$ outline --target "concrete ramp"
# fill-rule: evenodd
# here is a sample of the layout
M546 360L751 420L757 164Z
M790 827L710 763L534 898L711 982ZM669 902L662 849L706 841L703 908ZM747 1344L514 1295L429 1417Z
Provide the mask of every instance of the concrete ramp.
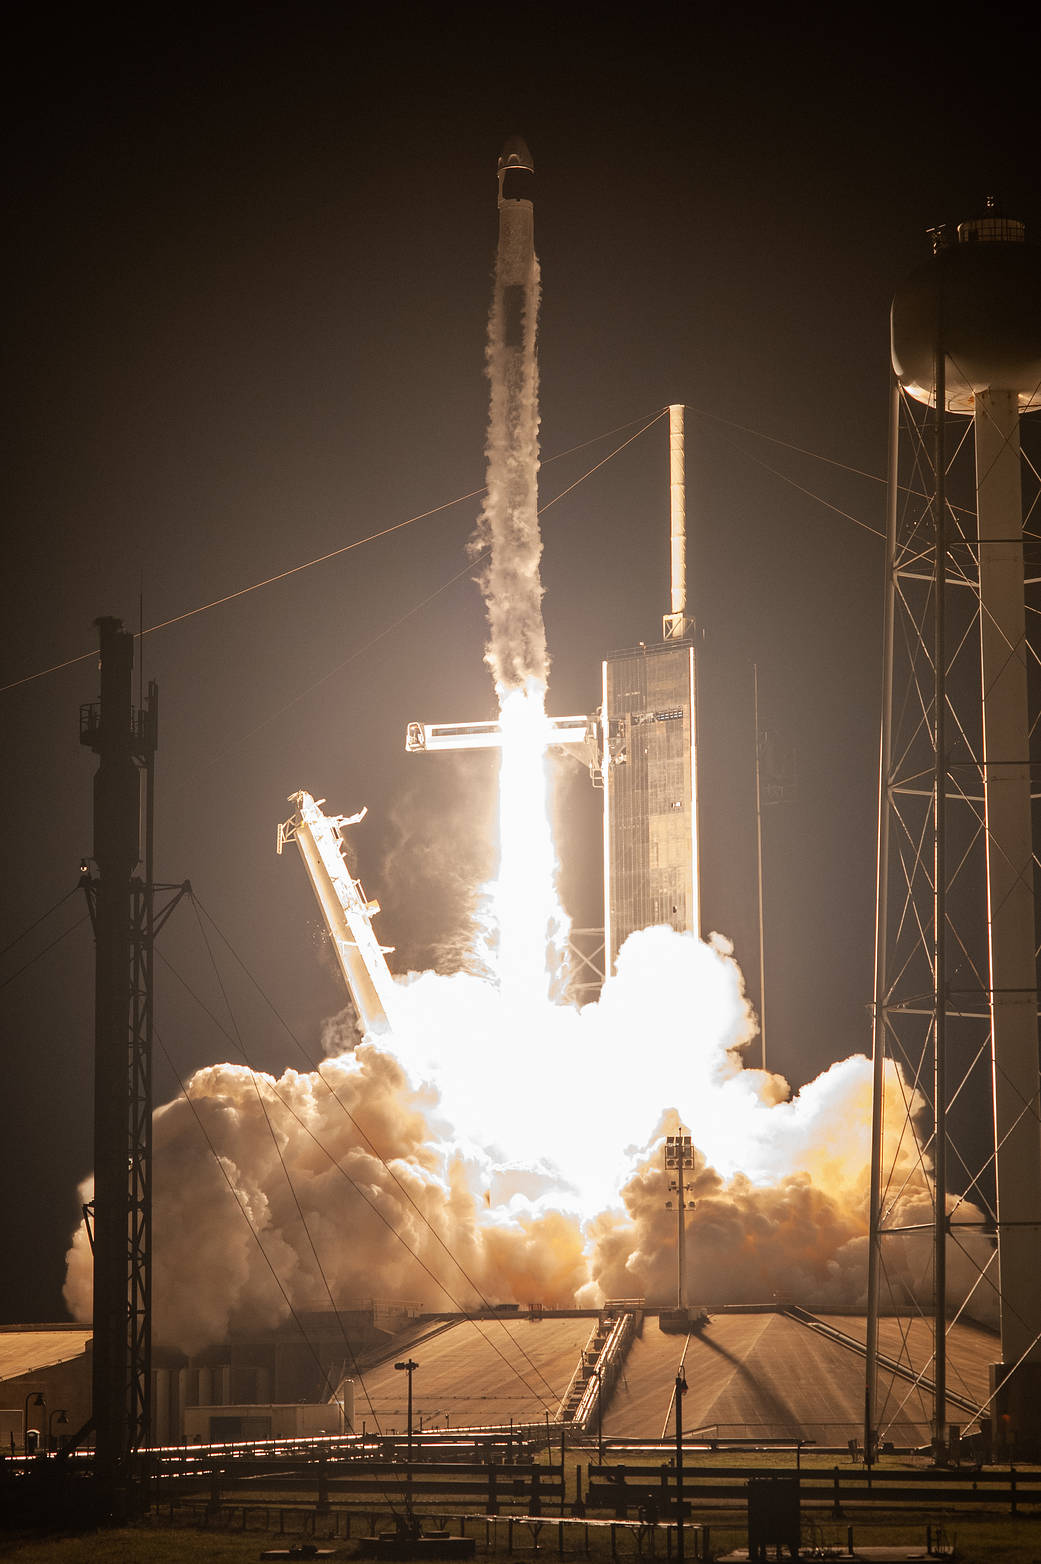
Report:
M958 1324L949 1331L947 1339L947 1388L952 1396L981 1406L989 1396L989 1367L1000 1360L1001 1350L998 1334L972 1323ZM878 1352L931 1382L934 1371L931 1322L918 1316L893 1316L880 1318ZM898 1429L909 1419L926 1428L919 1443L930 1439L931 1391L914 1390L898 1376L879 1373L879 1426L881 1437L898 1444L912 1442L903 1438ZM862 1315L821 1315L817 1317L826 1325L844 1332L860 1343L866 1344L866 1318ZM961 1406L950 1404L947 1421L965 1426L971 1418Z
M713 1313L705 1326L687 1335L661 1332L655 1314L648 1314L604 1400L603 1433L606 1438L655 1441L674 1436L674 1379L682 1364L688 1384L682 1421L688 1438L754 1440L802 1440L839 1448L863 1437L865 1319L862 1315L813 1315L797 1310L741 1308ZM392 1362L412 1356L419 1365L413 1377L415 1429L498 1428L556 1420L562 1397L580 1366L598 1315L589 1313L429 1321L393 1342L384 1358L355 1382L356 1424L387 1433L406 1431L407 1377ZM880 1353L905 1367L904 1375L882 1369L879 1376L881 1437L900 1447L926 1445L931 1438L931 1386L912 1383L914 1372L931 1379L931 1338L928 1322L909 1317L880 1320ZM950 1393L976 1405L986 1400L989 1366L998 1356L997 1338L976 1326L955 1326L948 1343ZM952 1401L948 1420L968 1427L972 1414Z
M685 1432L723 1439L805 1439L824 1445L842 1445L863 1435L864 1355L853 1342L847 1346L780 1312L713 1313L707 1327L684 1338L661 1333L652 1317L645 1322L643 1337L632 1345L624 1374L604 1415L604 1435L629 1438L669 1438L675 1427L674 1381L682 1362L688 1387L683 1416ZM891 1373L880 1372L881 1436L900 1446L926 1444L930 1438L931 1392ZM983 1401L994 1339L972 1327L956 1327L949 1350L952 1367L951 1391ZM928 1374L931 1347L924 1322L894 1319L882 1321L880 1351L894 1358L911 1356L916 1370ZM864 1317L826 1316L824 1322L861 1342L867 1337ZM968 1424L969 1414L952 1406L949 1420Z
M603 1429L605 1436L658 1439L669 1414L676 1375L687 1350L689 1336L661 1333L655 1316L646 1316L642 1333L630 1346L624 1369L604 1410Z
M414 1428L474 1428L539 1423L555 1418L589 1335L593 1315L557 1317L464 1319L410 1349L418 1367L413 1375ZM403 1433L407 1426L407 1374L392 1367L400 1352L396 1343L392 1354L355 1381L356 1426L365 1420L370 1431L377 1425L382 1433Z

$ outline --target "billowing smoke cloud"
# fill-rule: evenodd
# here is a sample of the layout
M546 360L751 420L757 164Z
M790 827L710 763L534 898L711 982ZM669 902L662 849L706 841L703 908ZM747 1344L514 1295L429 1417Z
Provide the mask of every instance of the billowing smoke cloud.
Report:
M862 1303L865 1295L871 1072L869 1060L857 1056L837 1064L790 1101L779 1101L748 1123L749 1141L738 1153L745 1165L725 1178L699 1150L684 1193L694 1206L687 1218L687 1298L707 1304L769 1302L780 1297L815 1305ZM591 1224L592 1270L606 1295L671 1298L676 1292L676 1213L665 1208L669 1195L662 1154L664 1134L678 1131L677 1115L669 1114L659 1128L659 1145L622 1189L624 1214L605 1212Z
M438 1137L431 1125L432 1094L412 1087L395 1058L367 1044L304 1075L290 1070L277 1079L226 1063L202 1069L188 1083L188 1095L157 1110L154 1123L154 1323L157 1339L191 1351L224 1339L231 1324L271 1327L293 1309L344 1307L372 1296L416 1300L433 1307L476 1306L481 1294L568 1298L587 1275L579 1226L528 1201L507 1215L501 1208L501 1186L519 1182L479 1150ZM68 1257L66 1298L77 1317L90 1318L91 1257L81 1228ZM496 1210L482 1196L494 1194Z
M698 1148L688 1229L687 1297L713 1303L794 1298L808 1307L864 1301L871 1066L863 1057L842 1061L792 1099L782 1078L742 1067L740 1052L755 1030L738 969L723 943L706 944L662 928L632 936L600 1001L580 1011L538 999L519 1009L495 985L468 975L423 973L402 986L398 1032L385 1048L368 1043L323 1063L319 1074L287 1071L276 1080L227 1063L196 1072L184 1098L158 1109L155 1117L154 1284L157 1338L193 1350L224 1337L231 1325L269 1326L296 1310L378 1297L410 1299L429 1307L471 1307L481 1299L565 1305L624 1295L671 1303L676 1287L676 1216L667 1210L660 1138L682 1119ZM70 1250L65 1297L75 1315L90 1315L90 1256L82 1229ZM903 1214L925 1211L930 1195L908 1152ZM912 1289L929 1253L926 1237L904 1256L905 1287Z

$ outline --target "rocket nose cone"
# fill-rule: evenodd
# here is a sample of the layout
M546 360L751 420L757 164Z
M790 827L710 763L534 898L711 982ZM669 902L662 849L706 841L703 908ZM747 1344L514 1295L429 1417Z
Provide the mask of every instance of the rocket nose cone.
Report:
M518 136L511 136L506 142L498 161L498 168L500 172L510 168L519 168L534 172L533 158L524 140Z

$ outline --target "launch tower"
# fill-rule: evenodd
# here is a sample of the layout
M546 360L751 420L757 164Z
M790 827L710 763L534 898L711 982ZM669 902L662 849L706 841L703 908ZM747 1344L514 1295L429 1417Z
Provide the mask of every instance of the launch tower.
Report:
M609 654L603 664L599 777L604 789L604 877L605 971L610 974L621 945L632 931L664 923L682 932L700 933L697 801L696 700L693 622L687 611L684 424L682 405L670 406L671 609L663 618L663 643Z
M697 733L694 623L687 606L684 428L683 406L669 407L671 575L670 611L663 616L663 641L609 653L602 664L602 701L594 715L547 719L547 742L588 761L594 785L603 790L604 942L603 975L610 975L623 941L636 930L664 923L680 932L701 933L698 845ZM407 724L406 749L411 753L499 747L503 738L498 721Z

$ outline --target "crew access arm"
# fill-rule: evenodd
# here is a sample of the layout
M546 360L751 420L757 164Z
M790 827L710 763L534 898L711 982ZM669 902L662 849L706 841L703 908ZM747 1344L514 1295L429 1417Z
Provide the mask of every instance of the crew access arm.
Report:
M372 928L372 917L380 910L378 901L366 899L360 881L354 879L344 857L342 833L345 827L361 822L366 810L352 816L326 816L320 808L325 799L317 801L304 790L288 797L297 808L288 821L278 827L277 850L280 855L286 842L296 842L330 934L349 991L365 1033L388 1030L393 1009L394 983L385 959L385 951L394 947L382 947Z

